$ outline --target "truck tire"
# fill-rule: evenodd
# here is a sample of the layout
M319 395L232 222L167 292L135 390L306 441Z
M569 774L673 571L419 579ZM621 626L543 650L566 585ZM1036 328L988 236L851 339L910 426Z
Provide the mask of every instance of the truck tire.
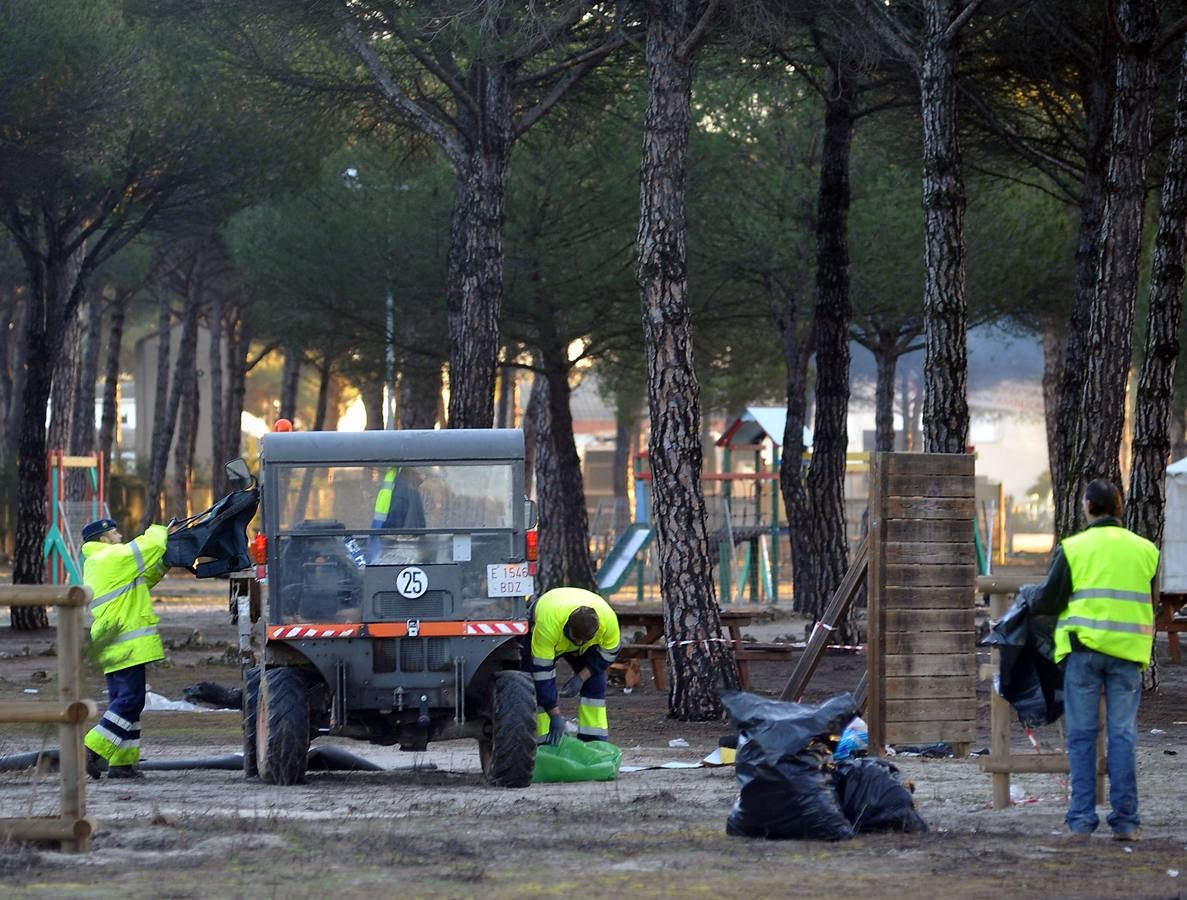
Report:
M243 736L244 778L258 777L256 724L260 674L260 668L253 666L246 666L243 670L242 720Z
M493 681L493 714L489 722L489 737L478 741L484 774L491 785L506 787L521 788L531 785L536 755L536 702L534 685L528 673L517 671L500 671L495 674Z
M262 780L268 784L289 785L304 782L310 741L309 708L306 683L302 672L298 668L280 667L267 669L258 694L256 719L257 767Z

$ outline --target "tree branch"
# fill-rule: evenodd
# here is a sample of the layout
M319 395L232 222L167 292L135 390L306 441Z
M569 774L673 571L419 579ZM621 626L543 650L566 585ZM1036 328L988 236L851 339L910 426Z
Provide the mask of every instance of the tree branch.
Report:
M553 44L559 36L566 32L579 22L590 10L594 4L589 2L573 3L568 13L560 18L550 27L545 28L538 34L512 53L506 60L512 66L520 65Z
M443 83L457 99L459 103L468 107L477 116L481 114L474 97L456 77L456 72L451 72L446 66L442 65L440 59L432 57L417 44L415 37L408 34L406 30L397 26L392 27L404 45L420 64Z
M900 27L883 6L868 0L851 0L854 9L888 46L898 56L915 71L919 70L921 63L917 52L910 44L905 36L899 34Z
M582 78L591 71L603 59L626 42L621 37L617 37L586 55L586 59L568 72L543 98L521 116L513 131L513 139L517 140L535 124Z
M676 52L676 58L686 63L706 36L708 27L720 4L720 0L709 0L705 10L692 30Z
M391 75L367 40L362 35L346 7L346 0L336 0L335 11L341 22L341 29L347 42L359 57L372 76L385 99L405 118L413 125L438 143L456 168L464 168L466 158L464 150L457 138L427 112L408 97L395 83Z
M970 0L965 7L949 25L944 34L942 39L944 43L949 43L955 40L961 30L976 12L983 2L983 0Z

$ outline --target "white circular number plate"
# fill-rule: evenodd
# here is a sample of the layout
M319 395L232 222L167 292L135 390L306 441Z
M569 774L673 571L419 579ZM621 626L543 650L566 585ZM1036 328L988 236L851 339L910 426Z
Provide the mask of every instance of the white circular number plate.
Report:
M406 567L397 574L397 591L406 598L415 599L424 595L428 588L428 578L424 570L418 567Z

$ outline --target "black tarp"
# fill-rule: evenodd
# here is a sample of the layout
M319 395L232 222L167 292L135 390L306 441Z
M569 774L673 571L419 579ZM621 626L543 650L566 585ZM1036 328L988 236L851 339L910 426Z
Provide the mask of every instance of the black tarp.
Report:
M256 511L259 501L258 488L252 488L230 492L208 509L174 526L169 534L165 560L168 566L186 568L199 578L215 577L251 566L246 530Z
M997 647L1000 655L999 671L994 675L994 686L998 693L1012 705L1023 727L1038 727L1056 722L1063 715L1063 669L1054 662L1054 634L1055 617L1030 615L1028 600L1040 587L1028 584L1021 589L1015 601L1003 616L992 625L989 635L981 642L982 646Z

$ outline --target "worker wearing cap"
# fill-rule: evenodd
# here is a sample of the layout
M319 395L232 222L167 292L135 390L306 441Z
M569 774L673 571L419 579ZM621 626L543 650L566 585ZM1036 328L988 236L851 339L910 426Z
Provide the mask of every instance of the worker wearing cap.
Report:
M168 529L162 525L151 525L144 534L125 544L114 520L102 519L87 524L82 531L83 581L94 592L90 607L94 619L91 629L92 651L106 676L110 706L96 726L85 735L88 774L98 779L106 763L109 778L140 777L140 716L146 699L146 664L165 658L157 626L160 618L154 613L149 590L164 576Z
M565 719L560 713L558 696L568 698L580 694L578 709L578 736L582 741L608 740L608 723L605 703L608 666L615 660L620 647L620 629L615 613L602 597L582 588L558 587L544 593L529 608L529 633L524 642L524 667L532 676L536 688L538 732L547 744L558 744L565 733ZM563 657L575 672L558 691L557 685L556 660Z

